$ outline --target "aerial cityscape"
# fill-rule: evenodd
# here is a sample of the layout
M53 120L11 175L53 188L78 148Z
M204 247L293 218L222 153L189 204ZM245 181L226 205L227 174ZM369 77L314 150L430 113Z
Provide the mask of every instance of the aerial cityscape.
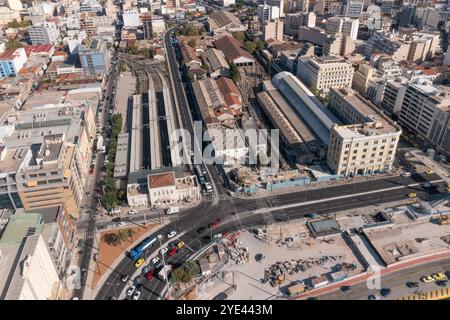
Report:
M450 300L450 0L36 0L0 0L0 300L176 300L186 304L176 314L211 314L220 310L190 310L186 300L269 300L267 305L251 305L251 314L272 314L270 301L287 300L289 304L301 300ZM243 311L237 304L225 311L232 315Z

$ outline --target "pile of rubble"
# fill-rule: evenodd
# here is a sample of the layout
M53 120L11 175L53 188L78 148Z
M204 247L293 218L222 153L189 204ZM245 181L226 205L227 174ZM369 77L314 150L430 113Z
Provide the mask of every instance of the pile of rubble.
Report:
M311 268L315 266L323 266L327 263L332 262L338 263L336 265L336 269L340 270L349 269L353 269L355 265L351 265L340 261L343 261L344 257L340 255L336 256L323 256L319 258L310 258L305 260L301 259L297 260L293 259L289 261L277 262L271 265L265 269L264 273L264 277L261 281L264 283L270 282L271 286L275 286L284 282L286 274L291 275L300 272L304 272Z
M228 250L231 260L235 261L236 264L244 264L248 262L249 262L249 249L248 247L244 247L242 241L238 241L237 238L232 238L228 243Z

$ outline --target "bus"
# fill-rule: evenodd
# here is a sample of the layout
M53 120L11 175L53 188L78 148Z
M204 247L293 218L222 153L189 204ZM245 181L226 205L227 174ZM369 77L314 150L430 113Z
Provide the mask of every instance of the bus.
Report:
M133 260L135 260L139 258L144 253L147 248L154 245L157 239L154 237L150 236L145 239L140 243L132 249L130 251L130 258Z

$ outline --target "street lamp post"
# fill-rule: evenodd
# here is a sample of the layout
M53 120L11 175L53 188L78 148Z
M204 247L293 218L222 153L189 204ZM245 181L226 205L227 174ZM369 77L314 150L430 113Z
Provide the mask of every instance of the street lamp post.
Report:
M168 276L167 272L166 265L164 257L164 254L161 253L162 247L162 242L161 240L162 236L160 235L159 234L158 238L160 246L160 252L162 259L163 263L163 267L165 275L165 280L167 288L168 286L168 291L170 297L170 282L168 280Z

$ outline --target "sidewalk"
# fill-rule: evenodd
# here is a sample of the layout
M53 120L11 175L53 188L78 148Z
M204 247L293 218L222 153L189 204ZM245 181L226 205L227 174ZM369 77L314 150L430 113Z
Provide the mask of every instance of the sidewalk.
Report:
M343 286L351 286L366 280L375 273L367 271L366 272L344 280L332 284L325 287L312 290L295 297L288 299L291 300L299 300L314 296L319 296L339 289ZM450 253L447 249L445 252L435 253L410 260L406 261L398 262L388 267L381 269L381 276L410 267L414 265L427 263L443 259L450 257Z

